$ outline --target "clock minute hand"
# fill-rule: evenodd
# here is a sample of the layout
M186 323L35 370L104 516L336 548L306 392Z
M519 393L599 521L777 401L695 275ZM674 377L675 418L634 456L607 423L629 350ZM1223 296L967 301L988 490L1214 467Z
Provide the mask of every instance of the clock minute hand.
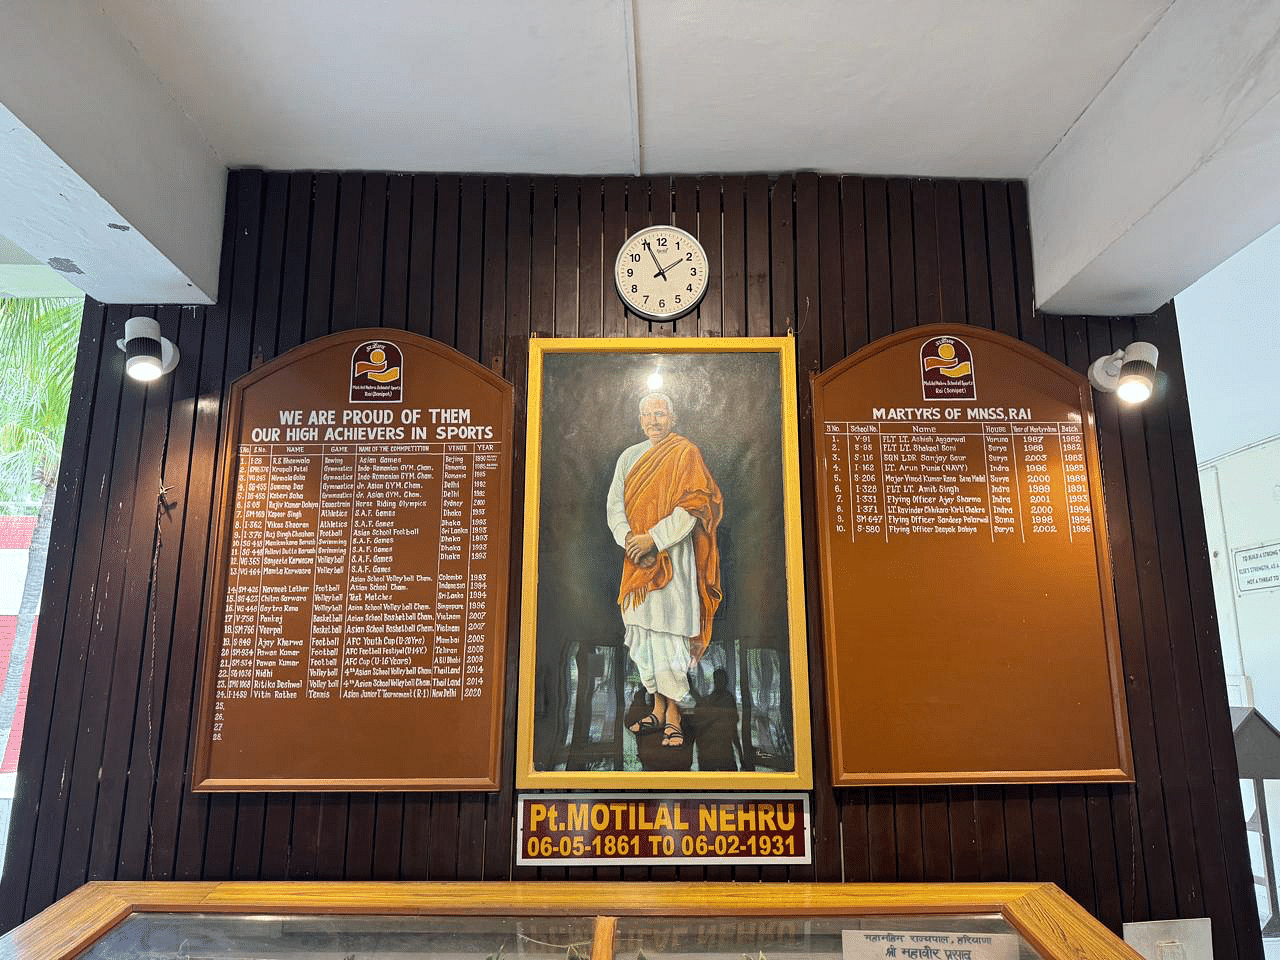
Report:
M653 276L657 277L660 276L666 281L666 274L653 251L651 245L646 241L643 245L650 255L654 263L658 270L658 273Z

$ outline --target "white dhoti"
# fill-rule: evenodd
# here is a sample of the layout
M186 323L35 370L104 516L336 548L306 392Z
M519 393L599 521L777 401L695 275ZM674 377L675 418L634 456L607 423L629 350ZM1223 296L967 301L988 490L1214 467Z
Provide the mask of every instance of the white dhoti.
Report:
M689 697L688 672L693 663L689 640L701 632L701 605L692 535L697 519L681 507L677 507L649 530L658 552L667 551L672 564L672 579L665 587L649 591L641 602L623 608L624 641L644 687L651 694L656 692L678 702ZM608 521L616 542L623 548L631 531L623 505L623 486L627 472L650 447L648 440L624 450L618 461L608 497Z

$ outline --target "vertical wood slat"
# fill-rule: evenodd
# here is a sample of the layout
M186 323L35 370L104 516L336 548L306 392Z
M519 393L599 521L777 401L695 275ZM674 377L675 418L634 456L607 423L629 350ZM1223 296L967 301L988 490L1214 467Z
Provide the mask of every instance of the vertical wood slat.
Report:
M939 321L975 323L1017 335L1075 367L1135 335L1132 321L1042 317L1034 312L1024 184L844 177L551 178L357 174L267 174L244 170L232 178L222 305L193 312L164 308L162 323L178 321L185 362L171 384L141 398L123 393L101 326L126 312L101 310L81 349L92 376L78 376L86 416L80 442L81 480L56 520L64 543L41 632L64 647L37 645L31 701L46 708L27 728L45 749L24 750L20 780L35 796L16 798L13 845L20 872L5 878L5 904L16 921L83 876L442 877L568 876L566 870L516 871L511 860L513 787L488 795L191 795L185 778L191 738L197 626L183 611L200 608L210 508L193 497L180 504L163 536L159 574L150 578L155 476L182 476L190 490L211 488L219 410L193 398L223 396L227 382L257 362L337 327L380 324L430 333L488 364L495 358L517 386L522 418L527 334L590 335L796 334L803 402L808 368L828 365L894 327ZM1248 937L1256 927L1240 825L1209 793L1234 770L1208 579L1196 533L1194 456L1181 393L1137 422L1099 410L1138 776L1137 786L831 790L820 775L813 799L819 860L789 876L828 879L1051 879L1062 883L1113 927L1125 919L1207 912L1214 916L1219 948L1256 956ZM707 247L713 273L704 305L674 328L625 317L611 284L612 255L631 229L662 220L693 230ZM784 878L786 871L713 867L679 871L600 870L598 877ZM517 577L512 576L506 724L514 721ZM1176 350L1172 312L1138 327ZM155 650L145 603L127 607L124 596L160 597ZM101 681L106 697L89 704L80 691ZM1178 476L1175 495L1156 485L1156 473ZM814 467L802 449L804 490L811 490ZM815 655L820 615L808 596ZM824 768L823 732L815 737L817 767Z

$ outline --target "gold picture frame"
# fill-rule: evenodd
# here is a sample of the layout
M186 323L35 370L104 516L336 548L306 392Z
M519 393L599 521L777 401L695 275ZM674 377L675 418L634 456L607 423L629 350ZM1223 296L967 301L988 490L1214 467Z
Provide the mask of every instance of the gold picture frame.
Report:
M530 341L516 785L547 789L810 789L812 773L798 455L794 340L787 338L536 338Z

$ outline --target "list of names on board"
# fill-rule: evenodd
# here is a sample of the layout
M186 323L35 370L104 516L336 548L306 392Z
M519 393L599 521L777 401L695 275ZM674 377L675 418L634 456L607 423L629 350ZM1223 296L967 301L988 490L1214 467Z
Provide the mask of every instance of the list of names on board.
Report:
M814 379L816 479L834 783L843 784L1126 779L1130 762L1098 451L1089 388L1083 377L1026 345L991 331L936 325L915 328L877 341Z
M215 575L209 620L214 627L205 665L196 785L201 789L479 789L496 787L508 572L512 405L511 385L437 343L408 334L358 329L303 346L240 379L232 387Z
M244 699L472 698L495 679L487 676L484 639L495 627L490 599L500 585L490 581L488 504L501 459L501 443L492 440L444 443L242 444L240 450L238 509L233 523L226 603L227 630L217 689L219 702ZM424 569L422 555L436 559ZM215 719L214 740L222 739Z
M1048 422L938 422L934 419L917 419L942 412L934 408L907 410L876 408L872 415L895 415L893 420L823 422L826 478L832 507L828 522L833 536L850 540L935 535L976 536L993 541L1004 538L1022 543L1040 538L1093 539L1093 527L1083 435L1079 420Z

